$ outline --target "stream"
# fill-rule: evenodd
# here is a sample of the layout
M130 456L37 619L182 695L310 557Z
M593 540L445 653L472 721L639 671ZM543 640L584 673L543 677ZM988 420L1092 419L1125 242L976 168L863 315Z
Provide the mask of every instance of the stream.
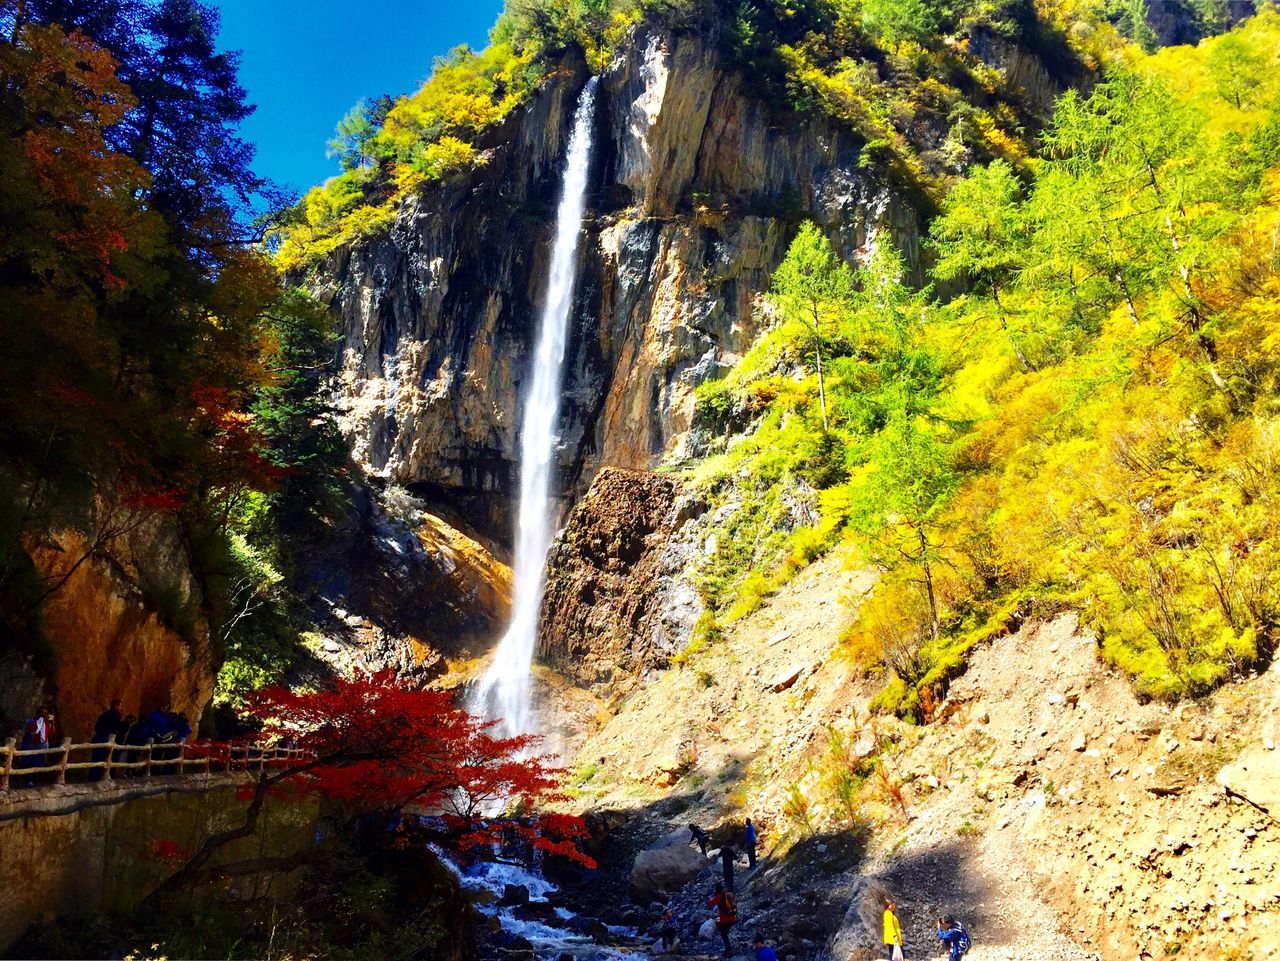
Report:
M479 912L487 919L495 919L500 931L489 934L487 945L501 953L486 953L482 945L481 957L529 957L529 950L536 961L634 961L649 957L648 942L640 937L636 927L605 924L597 919L581 917L565 906L566 899L560 889L537 870L507 863L480 861L460 867L443 851L432 848L471 896ZM616 941L614 945L601 945L600 940Z

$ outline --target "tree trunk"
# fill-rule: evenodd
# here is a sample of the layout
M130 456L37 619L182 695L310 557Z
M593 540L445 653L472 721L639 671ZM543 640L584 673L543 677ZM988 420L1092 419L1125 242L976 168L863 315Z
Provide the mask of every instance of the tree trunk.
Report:
M815 351L821 415L822 421L822 428L824 435L828 430L828 423L825 399L825 392L820 339L815 338Z
M10 43L15 47L17 44L27 17L27 5L26 0L19 0L16 11L12 28Z
M1116 266L1114 272L1114 277L1125 301L1128 313L1134 326L1137 327L1140 325L1140 319L1126 280L1121 270Z
M1007 323L1005 310L999 296L998 287L993 285L992 290L993 301L996 305L999 321L1023 371L1029 373L1034 370L1013 335Z
M1178 267L1189 314L1189 324L1194 339L1206 356L1210 375L1216 387L1226 393L1226 385L1217 370L1217 349L1215 340L1203 332L1203 316L1192 286L1190 269L1186 264L1179 262ZM1171 216L1166 212L1164 220L1174 254L1180 259L1181 251L1181 242ZM1150 185L1158 201L1164 206L1165 198L1154 169L1149 160L1145 163ZM1180 200L1175 201L1180 220L1187 221L1186 212Z
M828 431L828 423L825 399L825 391L821 349L821 333L820 318L817 303L813 302L810 306L813 324L814 342L821 414L822 420L822 429L825 435Z
M921 556L925 582L930 611L930 628L931 638L936 642L939 636L940 624L930 564L928 558L928 543L923 528L918 528L917 530L922 552Z

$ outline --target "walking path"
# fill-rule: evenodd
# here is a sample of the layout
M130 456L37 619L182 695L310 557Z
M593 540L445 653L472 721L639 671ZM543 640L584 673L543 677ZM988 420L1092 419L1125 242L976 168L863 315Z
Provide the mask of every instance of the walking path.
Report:
M176 744L114 745L114 741L76 744L67 739L58 748L21 751L11 738L0 750L0 821L37 816L63 815L94 806L119 803L138 797L177 792L196 792L245 781L267 770L303 764L310 756L299 749L288 747L264 748L245 743L199 742ZM71 758L88 753L89 761L75 761ZM39 766L22 767L25 761Z

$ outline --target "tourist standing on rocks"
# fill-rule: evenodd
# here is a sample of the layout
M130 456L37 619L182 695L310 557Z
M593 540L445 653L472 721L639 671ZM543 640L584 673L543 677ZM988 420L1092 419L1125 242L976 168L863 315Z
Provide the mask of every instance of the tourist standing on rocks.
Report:
M703 857L707 857L708 852L707 849L709 838L706 832L695 824L689 824L690 836L690 843L697 843L701 850Z
M938 938L949 950L949 961L956 961L964 956L971 946L971 940L963 925L950 915L946 915L938 920Z
M745 844L749 870L755 868L756 862L757 832L751 818L747 818L745 828Z
M884 905L883 926L883 939L886 951L885 957L890 961L905 961L905 956L901 922L896 912L896 903L893 899L886 896L883 900Z
M771 948L766 945L764 935L757 933L754 940L755 950L755 961L778 961L776 952Z
M100 715L95 724L92 739L94 743L105 744L114 736L118 736L123 720L121 709L122 703L120 699L116 698L111 701L107 710ZM92 753L91 757L94 762L101 763L106 762L110 753L109 748L95 748ZM92 772L91 779L95 781L102 780L105 775L105 768L98 768Z
M678 934L675 924L674 912L670 909L666 909L663 913L661 936L661 943L664 952L669 953L673 951L678 941Z
M707 900L707 906L715 908L717 912L716 921L716 929L722 939L725 957L730 957L732 953L729 937L730 928L737 922L737 906L733 893L726 891L724 884L717 883L715 893Z
M735 892L734 881L734 862L738 856L736 850L730 845L726 843L720 850L719 855L722 862L724 884L729 892Z

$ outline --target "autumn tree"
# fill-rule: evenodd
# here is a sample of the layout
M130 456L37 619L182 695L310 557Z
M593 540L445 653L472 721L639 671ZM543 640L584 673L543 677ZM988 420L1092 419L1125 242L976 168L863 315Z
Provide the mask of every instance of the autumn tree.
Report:
M823 362L825 345L847 313L853 292L853 282L850 270L840 259L821 230L810 221L802 225L785 258L774 273L771 296L784 321L804 331L804 339L814 358L823 432L829 429Z
M1268 68L1263 57L1237 34L1229 33L1215 41L1208 56L1208 69L1219 94L1238 109L1250 104L1263 84Z
M1022 204L1022 187L1013 171L1006 162L998 160L985 167L977 168L948 194L941 214L932 227L931 242L938 255L933 275L944 282L968 282L977 293L990 295L999 322L1023 372L1034 369L1010 326L1010 312L1005 296L1025 264L1028 235Z
M917 417L908 414L908 397L899 396L884 430L877 435L869 469L855 491L855 508L850 521L852 527L868 539L873 560L890 569L905 564L918 570L928 606L930 636L936 640L941 629L935 570L942 557L941 539L943 512L959 481L948 445Z
M6 632L38 654L40 607L85 559L72 557L54 571L38 570L26 548L51 530L79 529L94 554L107 555L124 535L163 515L188 548L215 637L224 634L223 613L244 609L223 588L240 580L226 563L229 533L253 495L271 493L273 510L292 530L312 505L328 504L344 458L330 412L304 395L320 387L318 372L328 360L330 319L281 289L276 268L252 242L254 218L272 202L266 184L251 170L252 151L236 129L249 110L235 75L236 57L216 49L217 16L209 6L178 0L33 0L0 10L5 29L0 41L0 321L7 333L0 368L0 606Z
M494 735L490 725L454 705L450 693L419 689L388 671L349 679L333 678L315 691L295 691L275 686L252 696L246 710L262 724L257 740L262 745L284 742L297 746L307 757L288 766L263 768L241 794L246 805L240 824L209 836L190 856L171 883L172 887L299 866L313 856L308 850L279 861L261 858L227 862L217 856L232 842L253 835L269 798L296 792L322 797L349 834L360 819L394 826L405 813L437 816L440 824L428 830L434 840L460 851L474 851L504 839L519 838L539 850L593 866L577 844L584 831L580 819L536 813L539 804L555 799L563 776L546 755L534 754L539 739L528 735L505 739ZM504 817L504 812L535 812L520 818Z

